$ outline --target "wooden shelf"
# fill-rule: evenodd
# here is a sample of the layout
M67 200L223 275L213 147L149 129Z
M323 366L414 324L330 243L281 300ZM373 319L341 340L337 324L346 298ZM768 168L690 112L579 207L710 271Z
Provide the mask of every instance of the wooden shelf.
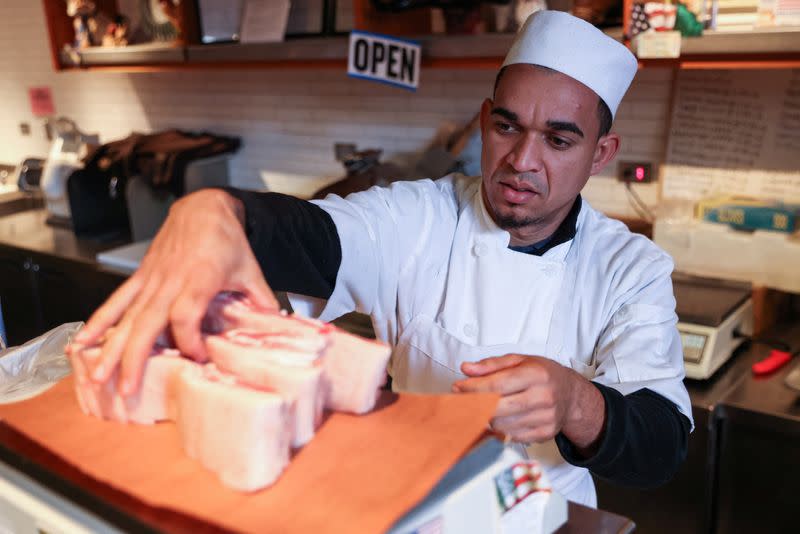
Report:
M160 44L140 44L123 47L95 47L69 53L63 49L60 53L61 66L65 68L135 65L155 65L181 63L186 60L186 52L184 47Z
M348 50L348 41L346 37L329 37L327 38L311 38L293 39L278 43L263 43L192 45L187 47L187 61L191 63L258 63L324 60L346 61Z
M684 69L754 69L777 68L800 68L800 27L765 29L751 32L706 32L702 37L683 37L681 43L681 57L661 59L640 59L640 67L668 67Z
M327 37L287 38L285 42L272 43L184 45L147 44L116 48L92 48L69 55L62 50L57 54L59 70L77 69L132 72L213 69L318 68L346 68L348 48L348 35ZM674 59L640 59L640 68L660 67L686 69L800 68L800 28L775 28L743 33L708 32L700 37L682 38L682 57ZM498 69L513 39L513 34L485 34L481 35L431 35L411 37L422 44L422 65L427 68ZM606 30L608 35L623 42L622 28Z
M708 54L726 54L737 53L744 54L793 53L800 53L800 27L776 27L755 30L750 32L727 32L707 31L700 37L683 37L681 45L681 52L685 55Z
M79 52L72 57L64 51L60 52L61 69L75 69L131 71L164 70L293 67L305 68L318 67L346 68L349 38L345 36L297 38L278 43L218 44L179 46L153 45L134 45L122 48L92 48ZM408 37L421 43L423 52L422 62L425 67L454 68L499 68L513 38L513 34L486 34L463 36L445 36L433 35ZM608 33L613 36L621 35L621 31Z
M639 59L640 68L655 67L665 67L679 69L753 69L796 68L800 67L800 27L779 26L770 28L760 28L744 32L723 32L706 30L701 37L683 37L681 41L681 57L673 59ZM623 0L623 28L630 28L632 11L634 0Z

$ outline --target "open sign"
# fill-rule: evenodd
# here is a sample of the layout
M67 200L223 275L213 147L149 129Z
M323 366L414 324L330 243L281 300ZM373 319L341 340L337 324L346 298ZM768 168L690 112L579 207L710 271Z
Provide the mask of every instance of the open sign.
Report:
M413 90L418 87L420 66L421 47L417 42L388 36L359 31L352 31L350 35L348 65L348 75L354 77L373 80Z

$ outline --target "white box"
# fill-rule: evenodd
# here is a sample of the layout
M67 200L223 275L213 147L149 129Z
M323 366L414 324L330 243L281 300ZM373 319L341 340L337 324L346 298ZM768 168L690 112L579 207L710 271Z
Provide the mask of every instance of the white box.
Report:
M567 501L559 494L549 490L535 491L525 497L507 511L500 505L497 476L516 465L527 461L513 447L505 447L498 440L491 438L480 443L445 475L424 500L397 522L388 533L393 534L408 534L422 532L436 532L442 534L459 534L471 532L506 534L551 534L567 521ZM541 487L549 488L549 484L542 474Z

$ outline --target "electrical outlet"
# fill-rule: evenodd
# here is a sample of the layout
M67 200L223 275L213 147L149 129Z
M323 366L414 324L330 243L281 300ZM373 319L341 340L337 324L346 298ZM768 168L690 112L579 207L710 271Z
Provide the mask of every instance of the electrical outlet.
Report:
M617 179L622 182L639 183L649 183L655 180L653 173L652 164L648 162L640 162L620 161L618 164L618 168Z

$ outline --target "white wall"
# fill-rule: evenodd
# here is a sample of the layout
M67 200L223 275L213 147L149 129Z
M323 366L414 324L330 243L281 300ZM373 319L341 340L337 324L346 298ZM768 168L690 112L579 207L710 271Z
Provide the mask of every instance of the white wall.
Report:
M48 146L41 124L29 111L27 87L45 85L52 87L57 114L72 117L84 131L100 133L102 142L121 138L133 131L152 131L171 127L241 136L244 146L231 164L233 184L251 188L263 187L263 170L309 176L341 176L342 168L333 158L333 142L356 142L360 148L379 147L390 157L423 149L444 121L465 122L477 111L483 98L490 94L495 72L484 70L426 69L421 73L421 87L417 93L348 78L344 72L336 69L316 70L297 69L152 73L53 72L41 0L2 0L0 10L0 161L15 163L27 156L45 156ZM624 140L619 158L661 162L664 151L672 71L667 69L641 70L619 111L615 127ZM592 179L584 193L597 208L620 215L633 215L622 186L610 178L616 171L615 163L600 176ZM657 200L657 186L636 186L642 197L650 204ZM19 134L19 122L30 122L34 128L30 137Z

